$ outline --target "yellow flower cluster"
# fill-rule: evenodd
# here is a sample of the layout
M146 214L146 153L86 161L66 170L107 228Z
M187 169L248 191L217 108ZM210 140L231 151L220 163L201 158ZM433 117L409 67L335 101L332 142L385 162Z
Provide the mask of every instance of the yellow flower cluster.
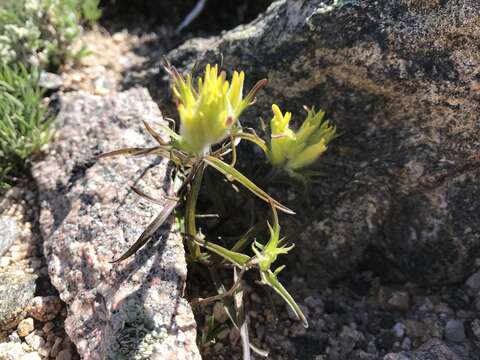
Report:
M180 131L179 146L188 153L200 155L208 153L211 146L224 140L228 135L232 127L237 124L240 114L252 103L255 93L260 86L256 86L244 99L242 96L245 73L235 71L230 84L226 79L226 75L223 71L219 73L217 65L213 66L207 65L205 70L204 77L198 79L197 89L193 86L191 74L184 78L174 71L174 79L173 92L177 102L181 126Z
M291 119L291 113L287 112L283 115L279 107L274 104L272 110L274 115L271 121L271 136L269 154L268 154L270 161L274 166L283 167L289 170L297 170L311 164L322 154L326 151L328 143L334 138L336 129L329 124L328 121L323 121L324 111L316 112L313 108L308 110L307 116L300 128L296 133L289 128L289 123Z

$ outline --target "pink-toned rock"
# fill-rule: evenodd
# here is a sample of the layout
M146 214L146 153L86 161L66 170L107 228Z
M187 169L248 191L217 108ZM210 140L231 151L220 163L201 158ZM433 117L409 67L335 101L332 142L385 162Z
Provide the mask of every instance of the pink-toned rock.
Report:
M150 146L155 143L144 130L142 120L155 126L155 122L165 124L157 106L144 89L135 89L108 97L101 97L78 93L65 94L61 99L61 110L56 120L57 132L46 159L34 166L33 173L38 184L41 207L40 225L44 238L44 251L51 280L68 308L65 330L83 358L92 360L110 358L164 358L163 354L176 354L176 359L200 359L196 343L196 325L188 302L181 297L186 280L186 266L182 241L178 233L172 231L170 220L155 234L150 242L128 260L117 264L110 263L132 245L145 228L161 212L162 206L150 203L140 198L129 188L130 183L160 199L165 199L166 193L172 186L168 179L166 163L154 157L144 158L114 158L95 161L95 154L128 146ZM57 359L68 359L65 351L59 351Z
M30 301L28 312L34 319L45 322L52 320L57 316L61 309L61 303L60 299L56 296L44 296L46 297L37 296Z

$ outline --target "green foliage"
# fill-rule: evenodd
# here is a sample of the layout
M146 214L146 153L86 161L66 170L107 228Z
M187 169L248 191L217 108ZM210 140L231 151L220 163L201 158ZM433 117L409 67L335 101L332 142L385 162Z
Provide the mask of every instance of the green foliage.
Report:
M28 71L23 65L10 66L3 63L0 67L0 181L4 187L8 178L22 169L25 159L39 150L42 145L48 140L49 135L48 128L50 120L45 117L45 107L41 104L42 92L38 85L38 72L34 70Z
M94 23L100 17L99 0L0 0L0 189L7 187L13 177L18 176L20 171L25 168L25 160L40 149L49 138L48 127L50 120L45 117L45 107L41 104L42 93L38 85L39 71L45 68L55 68L69 59L76 59L88 53L84 46L78 51L74 51L72 45L82 30L82 23Z
M7 63L20 63L31 66L44 67L56 67L70 58L75 58L84 53L84 48L77 52L73 51L72 44L82 31L82 22L94 23L99 17L101 12L98 8L99 0L0 0L0 62Z
M277 105L273 105L274 117L272 121L271 137L267 143L254 133L245 131L239 121L239 116L246 108L254 103L254 95L267 80L260 80L244 99L242 95L244 78L244 73L234 72L231 82L227 81L225 72L218 73L218 67L207 65L204 77L195 82L190 75L184 78L169 64L167 70L171 75L174 83L173 90L178 109L181 128L179 134L170 129L164 129L170 135L171 141L166 143L150 125L145 124L146 129L159 144L150 148L128 148L112 151L101 156L132 155L155 155L169 159L175 166L174 179L182 183L177 190L169 195L163 209L132 246L117 261L125 260L144 245L180 203L184 205L184 219L183 224L189 261L209 266L211 278L219 294L205 299L192 300L192 304L205 304L221 299L233 325L241 332L245 358L249 358L249 348L260 354L265 354L248 342L247 324L243 315L242 288L242 277L246 271L257 270L260 278L259 283L270 287L285 301L307 328L308 322L300 307L276 276L286 267L277 265L278 256L288 254L294 245L285 246L285 238L280 236L280 227L277 210L289 215L296 214L270 195L236 168L237 147L241 140L246 140L258 146L276 169L285 169L287 174L297 176L297 171L311 164L326 151L326 145L335 137L335 128L323 121L323 112L308 111L307 118L296 133L289 128L290 113L283 115ZM198 213L198 201L206 171L210 168L224 176L215 179L238 192L237 183L268 205L271 212L271 222L263 221L255 223L232 247L220 243L203 234L197 223ZM229 291L225 289L215 269L219 267L233 268L233 284ZM216 328L211 318L201 339L202 344L210 343ZM160 202L134 188L137 194L151 201ZM227 217L225 205L221 204L222 209L215 215ZM268 241L261 241L263 234L267 234ZM268 228L262 234L258 227ZM213 195L210 201L218 203ZM213 192L219 193L218 185ZM225 162L228 156L231 162Z
M80 6L82 11L82 15L83 19L89 23L91 25L92 25L100 19L101 15L102 14L100 9L99 8L100 0L82 0L84 1L80 1Z
M330 125L328 121L323 121L324 111L317 112L313 109L307 109L307 117L297 132L290 129L289 124L292 113L286 112L284 116L279 107L275 104L271 106L274 116L271 121L271 137L267 154L269 161L275 166L283 168L290 172L294 172L311 164L327 150L327 145L336 137L336 129Z

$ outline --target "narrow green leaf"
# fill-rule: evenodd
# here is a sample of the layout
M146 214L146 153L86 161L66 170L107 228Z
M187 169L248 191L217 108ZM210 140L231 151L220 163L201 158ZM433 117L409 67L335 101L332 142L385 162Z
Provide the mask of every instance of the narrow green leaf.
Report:
M167 141L166 143L157 132L145 121L143 121L143 123L146 129L153 138L161 145L167 145Z
M120 262L125 260L134 254L143 246L147 243L154 234L163 224L168 218L179 202L176 200L166 200L165 206L157 217L153 221L143 232L136 242L121 256L117 259L110 262L115 263Z
M265 154L268 154L268 148L265 142L259 137L256 134L243 132L238 132L240 133L235 133L231 135L235 138L238 138L249 141L255 144L261 148Z
M136 193L138 195L156 204L160 205L164 205L165 201L163 200L156 199L154 198L150 195L135 187L131 186L130 185L130 189Z
M171 160L170 153L168 150L161 146L155 146L157 147L145 148L133 147L120 149L105 153L98 155L97 159L116 156L122 155L127 156L138 156L157 155Z
M232 251L225 248L217 244L215 244L199 238L195 236L192 240L199 245L218 255L222 257L228 261L240 267L242 267L246 265L250 259L250 257L244 254Z
M126 156L134 155L141 151L145 151L145 148L133 147L129 147L131 148L127 148L119 149L101 154L97 156L98 159L103 158L116 156L121 155L128 155Z
M262 220L249 229L246 233L242 235L240 239L235 243L231 250L236 252L241 251L249 244L258 233L263 229L265 225L265 221Z
M261 271L261 275L263 282L271 287L279 294L295 313L303 323L304 327L308 329L308 322L305 316L300 308L293 298L278 280L276 275L270 270L265 271Z

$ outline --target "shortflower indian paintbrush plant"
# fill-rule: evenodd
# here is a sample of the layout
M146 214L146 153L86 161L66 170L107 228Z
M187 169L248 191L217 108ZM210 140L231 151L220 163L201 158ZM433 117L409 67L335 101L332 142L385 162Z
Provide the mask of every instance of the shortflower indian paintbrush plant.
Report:
M297 132L290 129L289 124L292 116L290 112L283 114L278 106L274 103L272 110L274 115L271 121L271 133L270 146L268 152L268 157L272 165L284 168L291 171L295 171L305 167L311 164L315 161L327 150L327 145L335 138L336 128L330 125L328 121L323 121L324 111L315 112L314 108L307 109L307 117Z
M311 164L326 150L326 146L335 137L335 128L323 119L323 112L308 111L306 119L297 132L289 129L290 113L283 114L276 104L272 106L274 114L271 124L271 138L268 144L254 133L244 131L240 122L241 113L255 101L255 95L266 82L265 78L259 81L244 98L243 93L245 73L235 71L229 83L225 72L219 72L218 66L207 65L203 76L195 81L192 75L182 76L173 66L166 64L166 70L172 76L174 100L177 106L180 126L179 132L164 126L164 130L170 135L170 141L165 141L150 125L145 123L146 129L159 144L149 148L128 148L112 151L99 156L130 155L138 156L155 155L166 158L175 164L173 177L181 183L163 203L163 209L132 246L114 262L123 261L140 249L166 220L181 201L184 205L184 214L182 222L189 260L211 266L228 266L234 270L234 284L227 292L218 288L218 295L205 299L194 300L191 304L203 304L213 301L222 300L234 325L240 330L244 341L244 356L249 359L249 354L248 333L245 320L240 314L244 313L238 301L232 303L225 300L229 295L236 299L242 294L241 282L244 272L250 269L257 269L260 276L260 283L269 286L278 293L307 327L308 323L300 308L276 276L284 267L275 265L278 256L286 254L294 247L284 245L285 239L280 237L280 226L277 211L294 214L292 210L280 203L235 168L236 158L236 147L241 140L246 140L258 145L275 167L282 167L293 172ZM197 202L205 171L209 167L221 173L229 182L237 182L270 206L273 220L268 226L269 240L264 244L255 238L259 224L264 228L263 221L254 226L230 248L211 241L197 228ZM151 201L160 202L136 188L131 188L139 195ZM251 241L251 252L245 253L241 252ZM213 282L218 285L218 279L211 273ZM223 161L227 155L231 157L230 163Z

